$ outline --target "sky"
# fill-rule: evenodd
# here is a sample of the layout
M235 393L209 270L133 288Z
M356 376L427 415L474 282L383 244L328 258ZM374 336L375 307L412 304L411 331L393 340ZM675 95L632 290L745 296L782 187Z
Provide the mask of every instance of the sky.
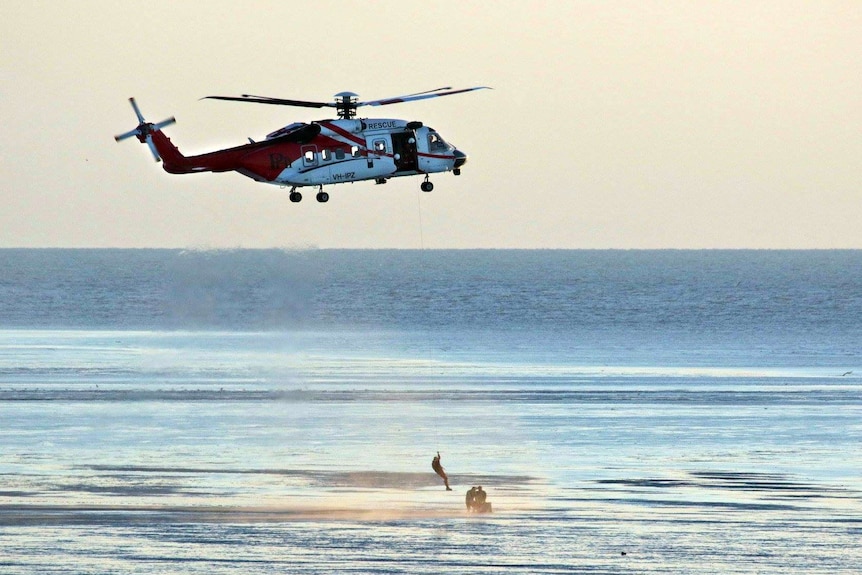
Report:
M862 248L862 1L655 1L385 0L373 2L268 0L150 1L0 1L0 247L263 248L558 248L573 249ZM492 86L493 89L360 111L362 116L422 120L470 156L460 176L437 174L433 193L419 192L419 177L329 186L330 202L319 205L310 192L300 204L290 203L287 191L234 173L169 175L135 139L116 143L112 137L137 125L127 98L134 96L149 122L175 116L178 122L164 131L187 156L260 139L280 126L330 117L328 111L201 100L201 96L252 94L321 101L349 89L368 101L442 87Z

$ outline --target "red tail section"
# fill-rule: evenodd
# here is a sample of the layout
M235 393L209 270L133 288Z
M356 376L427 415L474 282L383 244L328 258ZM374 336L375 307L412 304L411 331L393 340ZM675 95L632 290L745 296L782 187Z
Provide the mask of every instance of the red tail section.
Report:
M254 143L194 156L185 157L161 129L176 122L173 117L158 123L147 122L143 117L134 99L130 97L130 102L139 122L137 128L114 137L117 142L133 137L148 145L156 161L162 161L164 170L173 174L193 173L210 171L217 172L236 171L259 181L272 181L284 167L282 163L288 155L299 157L291 152L282 150L277 153L280 162L276 163L269 151L270 142ZM314 135L320 131L318 126Z
M151 123L146 121L140 111L134 99L130 98L129 100L139 122L137 128L114 137L118 142L135 136L139 141L148 145L156 161L163 161L163 167L168 172L177 174L207 171L225 171L235 169L235 154L225 155L218 152L189 158L185 157L163 132L161 129L176 122L173 117L158 123Z
M194 156L184 156L179 150L162 131L152 133L153 143L162 160L165 171L175 174L206 172L222 172L240 170L244 167L243 159L253 145L245 145Z

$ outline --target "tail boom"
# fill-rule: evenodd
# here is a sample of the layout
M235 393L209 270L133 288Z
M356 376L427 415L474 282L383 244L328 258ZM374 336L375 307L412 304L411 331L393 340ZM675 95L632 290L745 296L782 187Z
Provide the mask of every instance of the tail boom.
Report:
M245 167L243 159L248 153L251 146L247 145L212 152L194 156L184 156L165 134L160 131L152 135L153 142L163 162L163 167L166 172L174 174L239 171Z
M279 138L193 156L184 156L161 129L176 122L173 117L158 123L147 122L143 117L134 99L130 97L130 102L139 122L137 128L114 137L117 142L133 137L148 145L156 161L161 161L166 172L173 174L234 171L261 182L273 182L291 161L287 158L295 159L299 157L298 142L312 138L320 132L319 126L310 126L303 131ZM277 148L272 147L277 139Z

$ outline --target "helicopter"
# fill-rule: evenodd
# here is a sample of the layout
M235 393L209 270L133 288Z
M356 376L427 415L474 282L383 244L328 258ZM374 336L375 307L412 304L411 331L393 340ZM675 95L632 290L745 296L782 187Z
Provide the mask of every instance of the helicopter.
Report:
M468 156L444 140L437 131L419 121L376 118L356 118L358 107L381 106L452 95L490 88L478 86L454 90L448 87L392 98L363 101L354 92L341 92L335 95L334 102L318 102L249 95L236 96L207 96L202 99L314 108L335 107L338 118L305 123L296 122L269 133L263 141L250 140L247 144L193 156L184 156L161 129L176 122L174 116L154 124L145 120L134 98L128 99L139 122L135 129L115 136L117 142L133 137L148 145L157 163L162 162L164 170L172 174L235 171L256 181L290 188L289 199L295 203L302 201L301 187L317 187L316 201L323 203L329 201L329 194L322 189L324 185L373 180L378 184L385 184L390 178L406 176L425 176L419 188L425 192L433 191L430 174L450 171L457 177Z

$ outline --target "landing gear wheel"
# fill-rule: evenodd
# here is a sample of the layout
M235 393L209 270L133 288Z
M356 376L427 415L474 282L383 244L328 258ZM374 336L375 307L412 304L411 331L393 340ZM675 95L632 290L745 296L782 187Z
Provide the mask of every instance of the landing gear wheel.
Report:
M301 193L297 192L291 192L289 196L290 201L294 203L298 203L302 200L302 196Z
M329 198L329 194L326 192L321 191L317 193L316 197L317 201L321 203L325 203L328 202Z
M420 187L423 192L430 192L434 189L433 183L429 181L426 181L422 183Z

